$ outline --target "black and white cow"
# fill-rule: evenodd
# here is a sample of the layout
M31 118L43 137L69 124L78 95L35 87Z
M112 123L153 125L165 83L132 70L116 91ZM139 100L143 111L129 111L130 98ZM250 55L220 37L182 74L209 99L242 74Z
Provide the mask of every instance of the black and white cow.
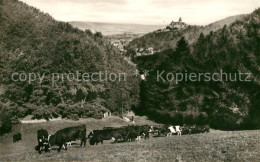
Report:
M48 139L48 131L44 129L41 129L37 131L37 138L38 144L35 148L35 150L39 151L39 153L40 155L42 151L48 152L46 151L50 152L49 144Z

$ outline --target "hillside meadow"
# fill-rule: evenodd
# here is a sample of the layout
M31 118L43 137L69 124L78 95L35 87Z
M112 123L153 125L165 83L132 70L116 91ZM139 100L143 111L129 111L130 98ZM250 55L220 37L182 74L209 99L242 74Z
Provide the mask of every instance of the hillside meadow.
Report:
M88 142L85 148L81 148L76 144L69 147L67 151L63 150L59 154L56 150L52 150L51 153L44 153L40 155L33 149L37 144L37 130L41 128L47 129L51 135L58 130L70 126L74 126L83 123L87 125L87 133L93 129L101 129L105 126L113 126L118 127L130 124L129 122L125 122L116 117L99 120L95 119L85 119L77 121L65 120L38 123L20 124L15 127L12 133L5 136L0 137L0 161L27 160L45 160L76 161L80 160L87 161L260 161L260 140L260 130L250 131L223 131L213 130L209 133L201 134L165 137L153 137L148 140L134 141L136 142L121 143L113 144L112 141L107 141L102 145L90 146ZM136 117L135 120L138 125L148 124L151 125L158 125L144 117ZM22 133L22 141L15 143L12 142L12 134L19 131Z

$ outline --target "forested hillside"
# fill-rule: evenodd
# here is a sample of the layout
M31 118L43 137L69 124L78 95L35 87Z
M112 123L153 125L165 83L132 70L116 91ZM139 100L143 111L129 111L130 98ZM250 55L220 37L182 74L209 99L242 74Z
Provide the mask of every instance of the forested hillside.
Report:
M31 114L36 118L47 118L61 116L65 118L94 117L101 118L102 112L109 111L116 114L122 109L122 105L126 111L138 103L139 86L139 82L137 78L130 75L134 73L135 69L124 61L120 53L111 45L103 39L100 33L93 34L88 30L82 31L73 27L67 23L55 21L51 16L25 4L16 0L2 0L0 7L0 69L1 73L0 77L0 101L1 111L6 110L11 113L11 116L17 118L26 116ZM111 73L128 73L126 82L99 81L93 82L83 82L71 81L66 80L53 85L51 78L52 73L74 73L78 72L83 73L93 73L99 71ZM42 82L36 81L31 83L19 81L15 82L11 79L13 73L33 73L46 74Z
M137 112L142 112L149 115L153 119L166 123L191 124L210 124L213 128L230 130L235 129L247 129L260 128L260 32L260 8L242 19L220 29L207 35L200 34L199 38L194 45L192 51L185 37L182 37L177 43L175 50L169 49L154 55L137 57L136 62L140 71L148 70L149 74L141 84L140 88L141 92L141 105ZM200 73L220 73L221 70L227 74L222 81L207 81L203 80L199 81L181 81L181 82L157 80L158 72L166 71L162 75L165 79L167 73L183 73L181 74ZM239 72L244 73L250 73L249 82L244 80L246 76L241 77L244 79L234 81L234 75ZM215 78L220 79L220 74ZM229 74L233 77L230 79Z
M130 50L137 47L152 47L160 52L153 55L137 57L134 60L141 72L149 71L149 75L141 82L134 74L136 69L127 63L117 49L104 39L101 33L93 33L89 30L84 31L74 28L70 24L54 20L50 15L44 13L17 0L0 0L0 122L1 133L11 129L11 124L14 120L30 115L37 119L58 117L74 119L90 117L101 118L103 112L110 111L116 115L120 115L124 111L134 109L137 113L144 114L161 123L209 125L214 128L230 130L237 129L249 129L260 128L260 17L260 8L251 14L232 17L203 27L199 26L189 26L184 29L158 33L151 33L132 41L128 46ZM184 81L180 82L157 80L158 72L165 71L161 77L165 78L167 73L180 73L184 74L197 73L213 73L222 71L226 73L234 74L239 72L250 73L251 82L229 80L225 81ZM122 73L128 74L126 81L71 81L67 79L53 83L52 79L53 73L91 73L99 72ZM24 81L14 81L11 76L15 73L34 73L45 76L43 80L37 80L31 83Z
M242 19L247 15L237 15L239 16L235 16L229 17L227 18L205 26L199 26L189 25L187 28L179 30L173 30L166 32L152 32L145 35L139 38L134 39L132 42L130 42L127 48L129 49L140 48L147 48L152 47L156 51L160 51L171 48L172 49L176 48L176 44L179 39L184 35L190 45L197 41L197 40L201 32L205 35L209 34L212 31L216 31L222 28L225 24L228 26L234 22Z

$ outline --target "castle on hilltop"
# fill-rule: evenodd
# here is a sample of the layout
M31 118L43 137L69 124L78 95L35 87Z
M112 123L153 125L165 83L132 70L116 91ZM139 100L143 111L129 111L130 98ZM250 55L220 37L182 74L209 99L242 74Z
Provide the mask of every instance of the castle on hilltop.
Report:
M182 21L182 18L180 17L178 22L176 22L172 21L166 28L157 30L156 29L155 33L168 32L172 31L176 31L186 28L188 25Z
M181 29L187 27L187 23L186 25L183 21L182 23L182 18L180 17L178 22L176 22L172 21L169 26L166 27L166 29Z

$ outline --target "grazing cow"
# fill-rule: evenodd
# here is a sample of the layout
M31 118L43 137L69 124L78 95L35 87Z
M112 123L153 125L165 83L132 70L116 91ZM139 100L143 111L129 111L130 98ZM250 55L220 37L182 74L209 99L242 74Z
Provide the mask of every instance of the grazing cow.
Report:
M161 135L166 136L167 136L167 135L169 131L168 127L165 125L161 125L163 126L157 126L153 128L155 133L156 131L158 134L158 136L163 136Z
M141 132L140 132L145 138L146 140L148 137L148 140L150 136L149 136L152 131L153 131L153 127L152 126L144 125L142 126L141 127Z
M150 126L149 133L154 133L155 131L154 127L152 126Z
M180 126L175 126L175 127L177 134L177 135L181 136L181 130Z
M181 127L181 134L185 135L186 134L191 134L191 131L190 126L189 126L185 124Z
M155 135L159 136L160 128L159 127L161 126L157 126L153 127L155 126L150 126L149 133L148 131L149 135L152 134L152 135L157 134Z
M13 141L14 143L19 141L22 140L22 136L21 133L16 133L18 134L14 134L13 137Z
M139 139L141 139L137 137L141 135L137 132L140 130L137 130L138 126L126 126L128 127L124 127L122 132L122 136L125 142L126 141L134 141Z
M92 145L97 145L100 141L103 145L103 141L106 140L111 140L111 139L115 141L115 143L119 141L120 140L127 141L131 141L140 140L142 136L143 137L146 139L149 138L149 132L151 129L151 127L147 125L143 125L145 126L127 126L119 128L114 128L99 130L94 130L90 132L88 136L89 140L89 143Z
M97 145L100 141L102 145L104 140L109 140L113 139L116 142L118 142L119 139L122 138L122 129L120 128L115 128L113 129L96 130L91 131L88 136L89 140L89 142L91 145L95 145L95 144Z
M168 128L170 131L171 132L167 133L167 137L171 137L172 135L176 133L176 131L173 126L169 126Z
M67 146L71 146L72 142L67 142L67 144L66 142Z
M205 125L207 126L203 126L189 125L184 125L181 129L181 134L193 134L202 133L209 132L209 126Z
M56 132L55 134L50 136L49 138L49 142L50 146L54 146L55 145L59 146L58 151L59 152L64 145L66 151L67 149L67 142L75 141L76 140L80 140L81 142L80 147L85 146L86 142L86 125L80 125L78 126L65 128Z
M95 130L91 130L91 132L89 133L87 138L90 139L94 137L94 135L98 130L99 129Z
M132 126L124 127L122 134L123 137L125 141L129 141L140 140L142 136L143 137L146 139L150 137L149 136L150 126L146 125L142 126Z
M37 131L37 138L38 144L35 148L38 152L39 150L39 153L40 155L43 150L46 152L48 151L50 152L49 144L48 139L48 131L44 129L41 129Z

